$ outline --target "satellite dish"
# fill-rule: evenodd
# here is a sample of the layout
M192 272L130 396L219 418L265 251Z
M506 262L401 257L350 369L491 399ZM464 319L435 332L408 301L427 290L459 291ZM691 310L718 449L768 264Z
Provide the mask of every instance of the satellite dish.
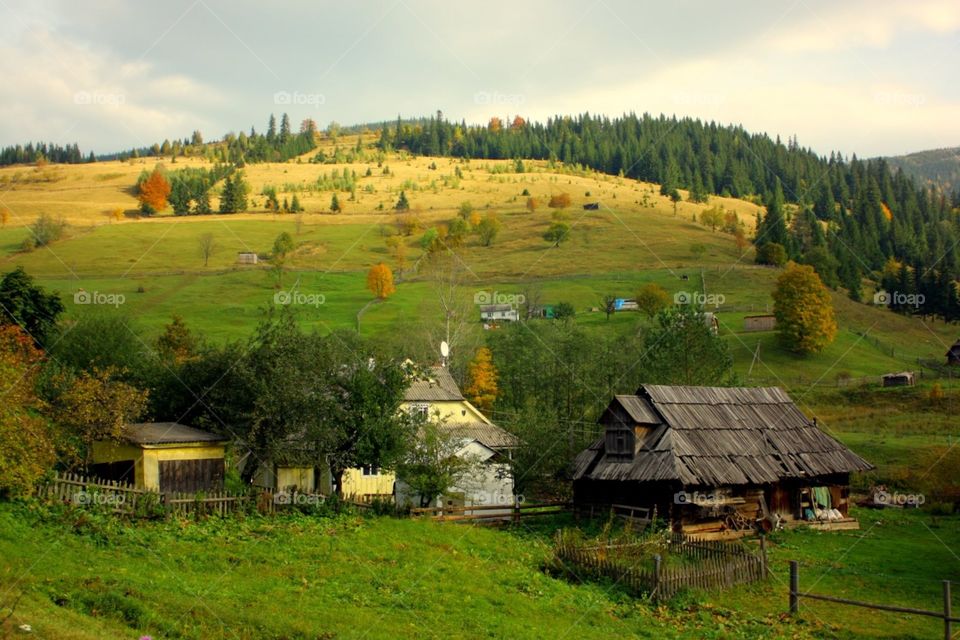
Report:
M447 342L446 341L442 341L440 345L440 349L441 355L446 359L449 355L449 346Z

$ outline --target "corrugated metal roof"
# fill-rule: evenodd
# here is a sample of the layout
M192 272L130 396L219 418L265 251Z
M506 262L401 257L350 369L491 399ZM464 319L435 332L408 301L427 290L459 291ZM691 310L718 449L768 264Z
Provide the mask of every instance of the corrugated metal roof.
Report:
M146 444L205 443L225 441L229 438L181 424L169 422L161 423L140 423L126 425L123 430L123 439L135 444Z
M675 480L687 485L713 486L767 483L790 477L810 477L872 469L870 464L822 431L806 418L781 388L735 388L644 385L635 396L615 396L610 407L621 406L637 424L664 424L639 443L633 459L606 458L603 438L576 457L573 478L644 481ZM609 409L603 416L613 416Z

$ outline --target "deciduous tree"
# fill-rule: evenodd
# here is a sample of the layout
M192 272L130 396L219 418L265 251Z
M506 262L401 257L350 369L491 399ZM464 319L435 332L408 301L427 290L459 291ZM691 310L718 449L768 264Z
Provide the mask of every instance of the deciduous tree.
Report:
M158 166L140 186L138 197L142 212L148 215L164 210L167 206L167 202L171 192L171 185L161 168Z
M777 280L776 287L772 295L774 302L774 314L777 320L777 330L781 341L787 349L800 354L818 353L834 341L837 331L837 327L831 295L815 271L811 266L790 262Z
M379 300L384 300L396 291L394 284L392 272L388 266L381 262L370 269L367 276L367 287Z
M474 357L468 366L468 384L464 390L468 398L479 408L484 411L492 411L498 391L497 380L497 373L492 361L492 353L488 347L480 347L476 352Z

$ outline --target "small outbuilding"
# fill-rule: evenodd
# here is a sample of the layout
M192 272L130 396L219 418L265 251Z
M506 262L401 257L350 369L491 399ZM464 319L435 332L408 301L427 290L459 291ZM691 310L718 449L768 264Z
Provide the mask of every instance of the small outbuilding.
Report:
M947 365L954 366L960 366L960 340L957 340L950 348L946 354Z
M583 209L586 210L599 210L600 206L600 202L594 202L590 203L586 203L583 205Z
M746 316L744 319L744 331L747 332L770 331L776 329L776 317L771 314L766 314L762 315L756 315Z
M259 260L258 254L254 252L239 252L237 256L237 263L242 264L250 264L257 265Z
M858 528L848 512L850 473L872 469L872 465L820 430L815 422L808 419L781 388L734 388L643 385L635 395L617 395L599 419L605 434L575 458L573 473L574 502L579 511L606 512L612 507L640 509L668 520L677 532L726 535L806 521L821 527Z
M120 441L98 441L93 443L91 475L102 479L132 483L138 488L168 493L177 492L190 493L222 490L225 470L224 454L227 438L179 423L166 422L131 424L125 426Z
M902 372L884 374L881 378L883 387L891 387L914 386L915 382L915 375L913 372L906 371Z

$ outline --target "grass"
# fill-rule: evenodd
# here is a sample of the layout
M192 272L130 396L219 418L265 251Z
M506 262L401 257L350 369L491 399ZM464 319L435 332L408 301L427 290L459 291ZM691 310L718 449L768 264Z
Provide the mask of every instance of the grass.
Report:
M938 606L939 579L960 579L960 567L949 549L960 541L956 517L933 522L918 513L862 513L865 531L840 533L790 532L773 536L770 560L776 576L767 583L709 595L691 593L660 609L628 597L616 586L551 578L540 569L549 555L549 532L568 521L536 524L536 528L498 529L387 518L296 516L125 525L114 519L75 511L3 504L0 511L0 607L23 595L7 625L29 624L40 638L135 638L144 633L157 638L307 638L540 637L787 638L929 638L937 628L929 621L809 603L800 622L783 619L787 599L784 567L788 558L802 561L802 585L829 594L930 608Z

